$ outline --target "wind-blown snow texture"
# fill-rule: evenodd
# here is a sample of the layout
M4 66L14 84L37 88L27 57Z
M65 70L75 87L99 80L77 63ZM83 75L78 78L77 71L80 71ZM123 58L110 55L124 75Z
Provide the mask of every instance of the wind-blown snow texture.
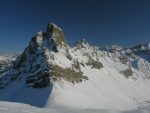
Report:
M150 44L146 44L142 46L136 46L132 48L123 48L115 45L108 47L99 47L91 46L85 39L77 42L73 48L68 46L63 33L62 29L55 25L49 22L48 27L46 32L40 32L35 36L31 40L28 47L24 51L15 61L13 59L13 65L9 66L8 70L2 71L0 81L0 100L2 101L17 102L26 104L24 105L18 103L12 106L12 103L0 102L0 112L16 113L17 111L23 108L22 112L27 112L45 113L49 112L60 113L72 112L77 113L92 113L115 113L119 112L126 113L138 113L144 112L148 113L149 110L148 107L150 104L150 64L149 60L150 52ZM0 57L0 62L6 61L3 57ZM8 61L4 64L9 64ZM5 108L8 104L10 106ZM30 105L35 106L35 107L28 106Z

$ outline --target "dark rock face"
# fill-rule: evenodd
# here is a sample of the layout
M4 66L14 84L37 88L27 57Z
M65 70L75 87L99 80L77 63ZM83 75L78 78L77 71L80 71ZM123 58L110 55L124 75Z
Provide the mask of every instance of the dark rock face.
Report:
M48 37L51 37L52 35L52 31L53 33L54 28L53 24L49 23L48 24L47 29L47 33Z
M53 38L53 39L57 46L62 46L66 47L67 45L67 43L64 36L63 30L55 25L56 24L48 23L47 30L47 37L49 38Z

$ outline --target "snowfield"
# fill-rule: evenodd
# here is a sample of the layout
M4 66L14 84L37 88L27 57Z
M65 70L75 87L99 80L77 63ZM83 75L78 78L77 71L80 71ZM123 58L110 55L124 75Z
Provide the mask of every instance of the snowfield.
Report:
M0 104L0 113L148 113L150 112L150 108L149 107L143 108L127 111L121 111L110 109L95 109L91 108L90 110L90 108L86 109L65 107L48 108L38 108L24 104L18 103L5 102L1 101Z
M0 112L3 113L50 113L48 112L55 113L149 113L150 97L150 83L149 79L144 79L145 77L141 71L148 72L147 65L149 66L149 63L147 62L142 65L142 61L141 59L139 65L144 67L137 70L135 69L136 74L134 76L127 79L118 71L126 68L126 65L121 64L120 62L115 62L112 58L104 56L106 57L100 57L100 61L104 64L104 68L100 69L94 69L88 66L81 66L82 72L90 79L77 84L73 84L64 80L58 81L53 84L53 87L49 87L40 89L36 89L30 88L26 86L25 79L23 78L12 83L10 88L8 87L0 92ZM65 61L64 55L57 55L58 59L64 59L59 61L56 63L67 64L63 66L68 66L68 62ZM82 54L77 53L80 60L85 60ZM4 101L10 101L8 102L2 102ZM16 103L10 103L12 102L18 102ZM75 53L73 53L72 57ZM146 68L143 70L145 66Z

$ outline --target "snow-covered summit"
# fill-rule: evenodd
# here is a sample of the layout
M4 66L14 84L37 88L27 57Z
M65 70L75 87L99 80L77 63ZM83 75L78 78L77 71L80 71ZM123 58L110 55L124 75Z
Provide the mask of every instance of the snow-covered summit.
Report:
M101 47L100 49L111 52L120 51L124 49L125 48L120 47L122 46L116 45L111 45L113 46L109 46Z
M145 45L144 43L145 49L150 50L150 43L146 43Z
M12 66L13 62L17 59L15 58L19 55L1 55L0 58L0 75L5 72L9 70Z
M76 41L75 45L74 46L78 48L85 48L89 46L89 44L86 39L82 39L81 41Z
M68 46L64 36L63 30L54 24L52 23L48 23L47 28L48 29L44 32L38 32L32 39L29 46L34 49L42 49L46 48L50 50L57 51L58 51L59 46L60 47L63 48L67 48L67 46Z
M146 44L141 45L143 44L139 44L131 48L130 48L133 53L140 57L145 59L150 62L150 43L146 43Z
M135 51L144 50L150 50L150 43L144 43L146 44L141 45L143 44L139 44L131 48L131 49Z

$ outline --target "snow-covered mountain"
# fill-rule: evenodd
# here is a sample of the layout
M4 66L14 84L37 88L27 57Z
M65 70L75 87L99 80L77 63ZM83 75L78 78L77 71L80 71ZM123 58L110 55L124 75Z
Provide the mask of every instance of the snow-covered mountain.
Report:
M18 55L2 55L4 56L0 56L0 75L5 72L8 71L12 66L14 60L15 62L15 60L17 56Z
M150 50L150 43L146 43L146 44L141 45L143 44L139 44L133 47L132 49L136 51L141 50Z
M64 36L63 30L54 24L53 23L49 23L45 32L40 32L33 36L29 44L18 58L14 61L12 66L6 71L1 74L0 83L0 101L18 102L27 104L38 107L47 108L62 108L64 107L76 109L76 108L81 109L104 109L125 110L129 110L149 106L150 102L150 62L148 61L149 49L149 43L144 49L148 52L145 54L146 58L136 53L144 50L137 47L131 48L123 48L119 46L108 46L103 48L92 46L84 39L80 41L76 42L75 46L71 48L67 43Z
M134 54L138 55L138 56L143 58L150 62L150 43L147 43L143 45L141 44L140 44L130 49L132 50Z

